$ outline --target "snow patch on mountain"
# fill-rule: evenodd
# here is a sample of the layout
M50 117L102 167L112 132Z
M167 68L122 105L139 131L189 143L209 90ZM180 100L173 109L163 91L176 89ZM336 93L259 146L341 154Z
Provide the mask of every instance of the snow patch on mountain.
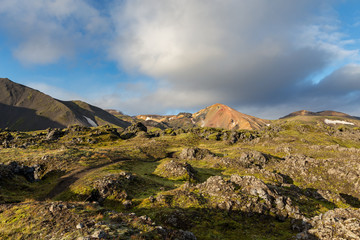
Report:
M83 116L88 122L92 127L97 127L98 125L91 119L85 116Z
M325 124L344 124L349 125L353 125L355 124L350 122L339 120L334 120L326 119L324 120Z

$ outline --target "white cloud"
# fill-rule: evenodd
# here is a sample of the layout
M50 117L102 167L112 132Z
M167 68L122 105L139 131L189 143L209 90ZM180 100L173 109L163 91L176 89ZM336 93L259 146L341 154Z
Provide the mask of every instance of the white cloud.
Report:
M99 38L109 30L110 23L105 17L101 16L100 12L83 0L54 0L50 1L46 0L2 0L0 6L0 17L1 15L0 29L6 31L15 44L14 55L18 60L26 64L47 64L54 63L63 58L72 57L87 47L95 48Z
M353 42L338 29L338 21L324 1L249 0L239 1L234 0L220 1L214 0L206 1L194 0L190 1L160 0L130 0L113 9L112 15L117 35L109 54L122 67L148 75L158 80L161 87L157 90L128 101L136 102L139 106L134 106L133 111L143 109L145 105L153 105L161 109L177 108L182 104L184 109L195 108L221 101L241 109L257 109L281 105L284 101L289 105L299 105L297 101L309 86L308 78L340 62L358 57L358 50L346 50L345 45Z

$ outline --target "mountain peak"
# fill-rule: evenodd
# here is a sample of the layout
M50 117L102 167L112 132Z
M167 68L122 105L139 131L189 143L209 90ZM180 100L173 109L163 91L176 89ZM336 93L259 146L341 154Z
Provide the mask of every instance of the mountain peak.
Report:
M215 108L222 109L233 109L228 106L224 104L220 103L215 103L217 104L214 104L205 108L206 109L211 109Z
M196 123L197 121L201 127L215 127L229 129L258 129L265 125L266 125L267 121L262 119L241 113L230 107L223 104L217 103L212 105L193 114L193 117Z

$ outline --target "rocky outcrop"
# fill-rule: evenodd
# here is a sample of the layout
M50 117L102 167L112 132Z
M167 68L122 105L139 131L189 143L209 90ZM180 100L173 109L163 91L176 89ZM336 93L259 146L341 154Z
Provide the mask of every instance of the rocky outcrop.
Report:
M189 163L184 163L172 160L171 161L160 164L157 168L154 173L160 176L167 178L181 180L179 179L194 180L196 179L196 172Z
M279 194L275 187L269 186L259 179L252 176L246 176L232 175L229 181L220 176L213 176L208 178L205 182L196 185L192 185L188 183L179 188L159 195L155 198L152 198L151 203L160 206L164 205L172 207L187 208L194 206L204 208L202 207L221 209L228 211L239 211L247 213L251 215L254 214L275 215L279 221L283 221L289 217L302 220L303 216L298 207L293 205L292 200L288 197Z
M227 167L232 167L239 168L237 167L248 168L253 168L262 169L269 161L269 157L266 155L260 152L254 150L250 151L246 151L242 152L240 157L232 159L233 158L222 158L220 159L220 163L221 163Z
M60 129L48 129L48 132L46 136L46 140L56 140L63 136L66 133L64 132Z
M234 131L228 131L223 134L223 140L224 140L231 144L235 144L240 139L244 137L240 132Z
M137 122L126 128L124 132L121 134L121 138L126 139L128 139L134 137L138 135L142 135L147 136L147 128L143 123L139 122Z
M139 132L144 131L142 132L147 132L147 127L142 123L140 122L136 122L138 123L135 123L130 126L126 129L126 131L133 132Z
M338 192L345 192L360 198L360 164L357 159L353 159L349 158L345 159L314 159L303 155L297 154L295 155L289 155L280 165L282 173L289 175L292 179L297 179L308 184L319 184L320 182L324 182L333 188L331 190ZM325 185L321 187L326 187Z
M216 156L207 149L201 149L196 147L192 147L190 148L184 148L180 154L179 157L181 159L189 159L187 160L194 159L199 160L203 159L207 157L211 157Z
M247 212L255 212L265 214L271 213L275 214L282 220L289 216L296 218L302 218L298 208L293 206L291 199L281 195L274 189L272 189L259 179L252 176L246 176L232 175L230 180L225 180L219 176L210 177L207 181L197 186L202 193L208 194L214 199L219 198L213 202L216 203L219 208L224 208L228 210L235 209Z
M14 175L19 175L24 177L30 182L34 182L40 180L41 175L42 171L43 170L41 165L35 165L30 167L22 164L20 164L17 162L13 161L7 165L1 164L0 167L0 180L4 180L9 179Z
M117 175L110 175L102 178L102 179L95 181L94 185L94 189L91 194L87 200L92 201L103 202L106 198L110 197L115 200L124 201L131 199L129 195L126 190L128 186L135 183L136 177L130 173L124 172ZM124 207L128 207L132 202L128 202L124 204Z
M337 208L329 211L316 217L312 218L310 222L311 228L305 231L298 234L296 239L315 239L326 240L330 239L335 240L353 240L360 239L360 209L345 209ZM308 237L312 235L313 237Z
M7 132L3 133L0 137L0 142L3 148L7 148L11 147L10 144L11 140L15 139L14 138L11 133Z

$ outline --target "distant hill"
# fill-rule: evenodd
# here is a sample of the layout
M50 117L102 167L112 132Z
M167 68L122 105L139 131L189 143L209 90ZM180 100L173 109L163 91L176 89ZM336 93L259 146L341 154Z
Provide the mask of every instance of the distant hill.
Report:
M20 84L18 84L6 78L0 78L0 128L6 128L25 131L45 129L50 127L55 128L63 128L75 124L88 127L109 124L115 125L119 127L125 127L130 125L130 123L117 118L111 114L99 108L81 101L63 101L55 99L39 91Z
M353 117L349 115L341 112L333 111L329 110L316 112L313 112L305 110L301 110L299 111L293 112L285 116L280 118L281 119L293 117L298 116L329 116L346 117Z
M328 110L324 111L314 112L303 110L299 111L297 111L289 114L276 121L278 122L289 121L293 121L302 123L313 124L317 124L321 122L330 125L338 124L343 125L349 125L360 126L360 118L358 117L349 115L345 113L334 111Z
M241 113L225 105L221 104L215 104L193 114L189 113L180 113L177 115L170 115L166 116L158 115L139 115L135 117L140 120L146 123L155 122L163 124L166 126L171 127L180 128L178 127L187 128L196 126L205 127L211 127L237 130L238 129L258 129L266 125L269 121L265 120Z

